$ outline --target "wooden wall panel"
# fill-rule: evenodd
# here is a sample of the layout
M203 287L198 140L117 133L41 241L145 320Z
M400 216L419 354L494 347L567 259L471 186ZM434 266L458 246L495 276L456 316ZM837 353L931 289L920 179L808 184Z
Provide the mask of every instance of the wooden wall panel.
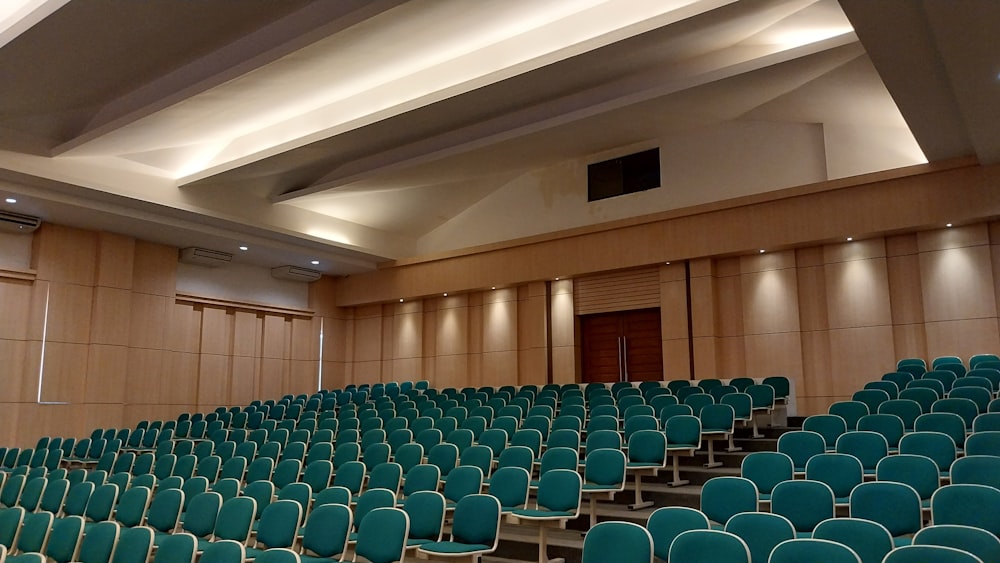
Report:
M135 245L135 239L125 236L112 233L102 232L97 235L98 251L95 286L128 290L132 288L132 280L134 267Z
M197 403L199 379L199 354L175 351L164 351L162 375L159 380L159 403L187 408Z
M133 267L132 288L133 292L173 297L176 289L176 277L178 249L163 245L136 240Z
M48 341L85 344L90 342L91 322L91 315L93 307L93 287L55 282L49 283L46 330Z
M161 381L171 381L169 373L165 373L165 366L164 357L170 353L159 349L129 348L127 360L127 375L125 383L125 403L148 404L161 402ZM194 376L198 376L196 370Z
M28 338L27 330L29 325L33 290L31 282L20 280L0 279L0 311L3 311L4 321L0 323L0 339L23 340Z
M550 290L551 299L549 309L549 319L552 337L551 346L552 379L554 383L564 384L578 381L578 361L579 349L576 339L576 314L573 304L574 285L572 280L559 280L551 283ZM525 314L519 307L519 319Z
M131 292L127 290L107 287L95 287L93 296L92 329L90 336L90 342L94 344L103 344L127 346L129 341L130 327Z
M40 402L53 402L80 403L84 396L85 380L85 371L88 361L89 345L83 344L57 342L53 341L46 344L44 351L44 368L42 372L42 382L40 394Z
M85 380L83 403L125 403L125 392L129 373L128 366L129 348L122 346L92 344L89 348L89 354Z
M95 278L96 268L97 233L48 223L44 223L34 235L32 259L33 268L37 270L39 280L42 280L87 286L93 286Z
M149 294L133 293L131 300L130 338L129 345L135 348L164 349L166 328L169 324L168 309L170 300L166 297Z
M989 247L984 245L925 252L920 253L921 286L924 290L924 313L927 322L954 320L997 316L996 301Z

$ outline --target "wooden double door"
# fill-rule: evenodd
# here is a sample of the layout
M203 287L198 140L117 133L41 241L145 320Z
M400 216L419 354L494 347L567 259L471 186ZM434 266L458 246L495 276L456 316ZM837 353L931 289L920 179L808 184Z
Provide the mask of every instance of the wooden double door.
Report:
M580 316L582 357L582 377L584 382L605 382L662 380L663 368L660 309L656 308L586 315Z

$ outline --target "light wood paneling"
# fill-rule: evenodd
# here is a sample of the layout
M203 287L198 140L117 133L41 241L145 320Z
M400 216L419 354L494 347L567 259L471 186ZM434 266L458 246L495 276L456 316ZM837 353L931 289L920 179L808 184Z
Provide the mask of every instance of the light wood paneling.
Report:
M78 403L83 399L85 378L80 376L88 362L89 345L83 344L56 342L48 342L45 347L44 354L44 366L40 396L40 402L55 402Z
M200 354L199 363L198 401L199 408L210 410L218 406L228 404L232 365L230 357L224 355L204 354Z
M53 282L49 284L46 330L46 336L49 341L58 342L86 344L90 342L91 322L91 315L93 304L93 287L63 283Z
M38 273L38 279L69 284L92 286L95 280L97 247L97 233L49 223L44 223L35 233L33 242L34 246L32 255L33 267Z
M176 276L178 253L178 249L173 247L141 241L136 241L133 267L132 288L134 292L174 297L176 289Z
M257 390L259 359L252 357L234 355L232 359L232 373L230 391L229 404L236 405L247 405L257 397L256 388Z
M951 321L929 322L925 325L927 348L927 359L945 355L956 355L967 360L973 354L983 353L988 350L1000 350L1000 336L996 318L982 318L980 319L967 319Z
M988 223L978 223L950 228L943 228L921 231L916 233L918 251L923 253L938 250L954 249L972 246L981 246L990 244Z
M830 328L836 329L871 326L885 326L891 324L889 289L887 266L885 258L862 258L853 260L828 264L825 268L825 284ZM801 300L808 301L809 297Z
M763 377L769 375L784 375L790 377L800 377L803 371L801 337L799 332L787 332L783 333L745 335L746 363L745 375L752 377Z
M129 372L128 367L129 348L122 346L92 344L89 348L89 354L85 382L83 402L90 403L124 403L126 384Z
M263 319L263 326L262 357L273 359L280 359L288 357L288 352L289 346L288 337L290 332L286 328L286 323L284 318L271 315L265 315Z
M233 331L234 317L225 310L212 307L203 307L202 312L202 327L200 351L204 355L226 355L231 353L233 348Z
M787 268L760 271L746 274L741 277L743 312L743 324L748 335L794 332L799 331L799 320L798 295L796 273L794 269Z
M1 396L4 403L18 401L22 394L22 387L27 377L25 357L29 350L33 348L25 340L18 340L0 339L0 378L5 388Z
M296 360L310 360L318 358L319 348L319 319L296 317L291 319L290 325L291 331L291 359Z
M801 331L810 331L825 330L830 328L826 287L827 272L823 266L810 266L797 269L797 282L799 294L808 297L800 300L799 309Z
M107 287L95 287L93 301L91 342L95 344L103 344L127 346L129 341L130 325L131 291Z
M18 280L2 279L0 283L0 309L3 313L4 320L0 324L0 339L23 340L28 338L28 331L32 300L32 282Z
M288 360L265 357L261 359L261 363L258 398L266 398L282 397L285 385L284 381L287 377L287 373L289 369Z
M170 351L164 351L162 375L159 380L159 402L164 404L181 406L186 405L193 405L197 403L198 389L199 354L193 353ZM130 372L130 377L135 377L135 372Z
M481 385L499 386L504 385L518 385L518 354L515 350L488 352L482 354L482 376ZM545 381L545 373L529 373L528 379L534 381Z
M163 349L165 342L165 334L169 319L167 312L169 304L168 298L151 294L133 293L131 297L131 306L130 333L129 346L137 348Z
M261 336L263 328L263 317L253 313L242 311L234 311L233 316L233 356L249 358L260 357L261 353Z
M929 322L989 317L997 317L996 296L993 280L989 246L980 245L920 253L921 286L923 290L925 320Z
M657 267L644 268L579 277L575 281L575 307L579 315L650 308L659 306L659 291L660 275Z
M310 394L317 391L319 382L318 375L318 362L313 360L291 360L289 363L290 367L289 376L289 383L285 390L285 394Z
M161 401L161 381L172 381L168 374L164 374L164 355L169 353L159 349L129 348L128 352L125 402L130 403L157 403Z
M908 254L888 258L887 265L890 299L892 311L892 321L894 325L913 324L920 324L924 322L923 303L923 292L920 273L919 256L915 254Z
M482 352L487 353L517 350L518 339L517 330L518 306L516 292L512 295L507 291L507 300L491 300L484 304L482 309L483 313L482 322L479 328L482 332ZM471 354L481 350L470 350ZM544 305L540 312L544 315ZM475 329L469 334L475 334Z
M102 287L131 290L134 265L135 247L135 240L130 237L101 231L97 236L98 249L96 279L96 286Z
M832 394L842 396L849 396L855 391L862 388L866 382L876 380L881 377L883 370L873 369L873 366L893 366L896 360L893 353L893 337L892 328L887 325L839 330L831 330L829 334L831 370L834 375Z

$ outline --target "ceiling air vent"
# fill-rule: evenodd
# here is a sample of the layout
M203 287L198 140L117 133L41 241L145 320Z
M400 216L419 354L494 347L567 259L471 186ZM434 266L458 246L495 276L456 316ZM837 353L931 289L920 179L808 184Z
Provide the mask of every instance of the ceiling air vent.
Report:
M30 233L36 230L40 226L41 222L40 218L33 216L4 211L0 211L0 231L18 233Z
M184 248L180 252L180 262L209 267L217 267L230 263L234 255L230 253L195 247Z
M319 280L322 274L318 271L291 265L276 267L271 269L272 277L279 279L303 282L311 282Z

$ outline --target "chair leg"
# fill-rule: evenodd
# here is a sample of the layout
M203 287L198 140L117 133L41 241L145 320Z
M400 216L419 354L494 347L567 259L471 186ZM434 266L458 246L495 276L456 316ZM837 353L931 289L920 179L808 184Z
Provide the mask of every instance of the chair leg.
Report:
M706 440L708 443L708 462L704 464L704 468L710 468L719 467L723 465L721 461L715 460L714 453L714 439L710 438Z
M673 457L673 480L668 484L671 486L680 486L684 485L689 484L689 480L681 480L679 472L679 455L674 454Z
M735 432L731 432L728 436L728 443L727 452L737 452L742 451L742 448L735 446L734 439Z
M589 501L589 515L590 517L589 528L593 528L597 523L597 512L596 514L597 501L596 497L591 493Z
M635 491L635 503L626 507L630 510L636 510L649 507L655 504L651 501L645 501L642 499L641 482L641 474L637 472L635 475L635 483L634 487Z
M751 415L751 418L753 430L753 438L764 438L763 434L759 431L758 427L757 416L755 415Z
M565 559L561 558L549 559L547 552L547 527L543 521L539 527L539 563L564 563Z

